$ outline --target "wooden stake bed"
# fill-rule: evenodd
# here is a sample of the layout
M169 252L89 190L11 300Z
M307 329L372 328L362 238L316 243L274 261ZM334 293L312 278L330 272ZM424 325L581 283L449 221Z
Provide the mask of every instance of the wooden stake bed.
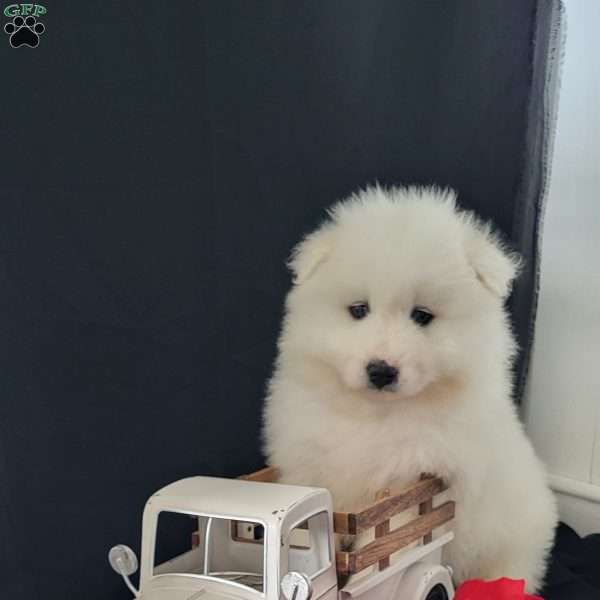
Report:
M357 512L335 512L333 518L335 534L356 535L371 528L375 528L375 540L362 547L352 551L339 551L335 554L338 576L351 575L377 563L381 571L388 566L390 555L420 539L426 544L432 540L432 530L448 522L454 517L455 503L451 500L433 509L433 497L447 489L442 479L429 475L423 475L421 480L394 495L390 495L389 490L384 490L377 495L378 499L372 504ZM418 505L420 516L390 532L390 519L396 515ZM278 471L276 467L268 467L249 475L243 476L242 479L261 482L276 482L278 478Z

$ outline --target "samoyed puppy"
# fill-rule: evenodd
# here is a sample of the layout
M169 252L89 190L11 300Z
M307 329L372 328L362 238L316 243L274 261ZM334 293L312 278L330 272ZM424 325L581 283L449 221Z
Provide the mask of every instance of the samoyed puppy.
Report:
M519 257L506 251L493 230L470 213L457 209L454 191L431 188L392 188L370 187L331 208L328 219L296 247L289 262L295 281L288 295L276 362L265 405L264 442L269 463L280 467L282 481L329 488L336 510L357 510L372 502L377 491L387 487L395 490L415 481L422 472L438 474L450 484L449 494L456 502L456 515L452 524L455 540L446 547L444 560L451 565L457 582L472 578L495 579L503 576L526 580L530 593L541 587L557 520L555 500L547 485L545 472L523 430L511 397L511 362L516 350L504 305L519 268Z

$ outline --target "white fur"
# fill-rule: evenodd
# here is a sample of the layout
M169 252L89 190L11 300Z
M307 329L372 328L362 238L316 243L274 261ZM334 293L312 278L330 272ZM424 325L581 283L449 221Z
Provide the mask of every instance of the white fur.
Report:
M457 505L453 528L456 537L445 555L459 581L471 578L493 579L503 576L526 579L529 592L540 588L557 518L554 499L547 486L544 471L524 433L511 399L510 368L515 347L503 305L518 270L518 260L506 252L488 227L468 213L457 210L453 191L433 188L381 189L367 188L331 209L329 220L297 246L289 263L296 279L286 301L286 313L279 342L279 354L265 407L265 447L270 463L280 466L284 482L328 487L338 510L356 510L372 500L376 491L386 487L398 488L415 480L424 471L446 477ZM399 386L391 392L368 389L365 365L372 359L385 360L399 369ZM436 316L430 325L420 328L409 317L416 305L428 307ZM346 308L355 301L368 301L372 310L367 317L356 322Z

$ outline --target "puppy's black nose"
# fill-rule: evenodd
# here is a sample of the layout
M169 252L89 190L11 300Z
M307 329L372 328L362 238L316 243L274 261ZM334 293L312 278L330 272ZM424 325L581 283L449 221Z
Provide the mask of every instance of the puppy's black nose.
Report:
M388 363L382 360L376 360L369 363L366 368L367 374L370 382L376 389L381 389L390 384L397 382L398 376L398 369L389 365Z

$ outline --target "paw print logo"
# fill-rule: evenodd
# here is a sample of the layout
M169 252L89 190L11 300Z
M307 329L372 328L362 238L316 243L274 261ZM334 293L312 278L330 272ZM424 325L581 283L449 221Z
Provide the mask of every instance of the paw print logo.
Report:
M45 32L45 26L33 16L30 15L25 18L21 16L15 16L10 23L5 24L4 29L5 33L9 35L10 45L15 48L25 45L34 48L38 46L39 42L39 36Z

